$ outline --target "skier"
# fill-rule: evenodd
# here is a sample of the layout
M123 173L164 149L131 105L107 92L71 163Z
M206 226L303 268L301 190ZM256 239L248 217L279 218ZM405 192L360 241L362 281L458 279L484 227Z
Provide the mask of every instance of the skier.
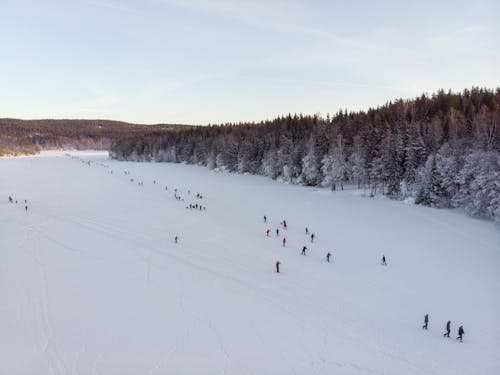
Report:
M458 330L458 337L456 339L461 341L459 342L463 342L462 339L463 334L465 333L463 327L464 326L460 326Z
M284 229L287 229L287 225L286 220L283 220L283 225Z
M280 273L280 264L281 264L278 260L276 263L276 273Z
M25 206L25 210L27 213L28 209L28 206L26 204Z
M266 236L269 237L270 231L268 228L266 231Z
M311 235L311 242L315 241L314 240L314 236L315 236L313 232Z
M283 247L287 246L286 245L286 238L284 237L282 241Z
M428 325L429 319L428 314L425 314L424 321L424 326L423 324L422 328L427 330L428 329Z
M446 325L446 333L443 334L443 337L448 337L449 339L450 335L450 329L451 321L448 321Z
M178 239L179 239L177 235L176 235L174 239L176 244L178 243Z
M306 225L305 230L305 234L308 235L309 233L308 227Z
M9 196L9 202L12 203L13 203L13 200L11 196Z
M331 253L329 251L326 256L326 261L329 262L330 262Z
M276 231L276 236L280 237L279 236L279 228L277 228Z
M267 223L267 217L265 214L263 218L264 219L264 223Z
M307 247L305 246L304 245L301 253L301 255L305 256L306 254Z
M386 266L387 265L385 255L383 255L382 260L382 265Z

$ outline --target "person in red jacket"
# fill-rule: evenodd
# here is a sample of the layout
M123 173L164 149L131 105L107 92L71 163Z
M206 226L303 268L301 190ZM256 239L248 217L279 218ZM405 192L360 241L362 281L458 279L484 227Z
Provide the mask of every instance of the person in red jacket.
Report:
M270 230L271 229L267 229L266 232L266 234L269 238Z
M176 244L177 242L178 244L178 239L179 239L177 235L176 235L174 239Z
M286 245L286 238L284 237L282 241L283 245L284 248Z

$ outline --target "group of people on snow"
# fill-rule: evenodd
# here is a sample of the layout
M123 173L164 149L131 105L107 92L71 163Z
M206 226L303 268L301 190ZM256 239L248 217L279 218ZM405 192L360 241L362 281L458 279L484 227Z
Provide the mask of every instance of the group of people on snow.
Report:
M12 196L10 196L8 197L9 203L14 204L18 204L18 200L13 199ZM26 213L28 210L27 199L26 201L26 199L24 200L25 206L25 208L24 206Z
M309 229L306 225L305 230L305 234L310 236L310 242L314 244L315 234L309 232ZM384 254L382 256L381 264L384 266L387 266L387 260ZM326 255L326 262L330 263L332 255L329 251ZM283 229L287 229L287 224L286 220L279 222ZM304 245L301 252L301 255L305 256L307 252L308 248ZM285 247L287 242L286 237L283 237L282 242L282 246ZM276 262L276 272L279 273L279 266L280 262ZM264 215L263 218L264 223L267 223L268 219L267 215ZM279 228L276 228L276 236L278 237L280 236L280 232ZM270 234L270 230L268 227L265 232L268 238Z
M443 337L447 337L448 338L450 337L451 329L451 321L447 321L445 328L445 332L443 333ZM463 336L465 333L464 329L462 325L460 325L458 329L458 335L455 340L460 340L460 342L463 342ZM429 315L425 313L424 320L424 325L421 327L426 330L428 329L429 318Z
M458 329L458 335L456 339L463 343L463 336L465 333L464 329L461 324ZM451 326L451 321L446 322L446 331L442 336L450 338ZM425 314L424 320L424 324L422 328L427 330L429 322L429 315ZM275 264L276 273L280 273L281 262L278 260ZM383 253L381 263L383 266L387 266L387 260L385 255ZM305 257L308 249L308 248L304 245L300 254ZM332 255L329 251L326 255L326 261L330 262ZM280 224L285 230L287 227L286 220L283 220ZM266 215L263 215L264 223L267 223L268 219ZM305 226L305 231L306 235L309 235L309 228ZM269 236L270 232L270 228L266 228L266 236ZM286 244L286 237L283 237L282 243L284 247ZM314 242L314 232L310 236L311 242ZM279 236L279 228L276 228L276 235Z
M315 237L314 233L309 234L309 229L306 225L305 230L305 234L309 236L311 243L314 243L314 239ZM285 230L289 227L285 219L280 222L280 226ZM326 262L330 263L332 255L329 251L326 255ZM308 248L304 245L301 252L301 255L305 256L307 252ZM280 273L280 268L281 262L277 261L276 264L276 273ZM282 239L282 246L286 248L287 240L285 235ZM263 215L263 219L264 223L268 223L268 219L267 215ZM269 237L271 232L268 227L265 232L267 237ZM279 226L276 230L276 236L279 237L280 235L280 230Z
M195 204L188 204L190 205L186 206L186 209L191 209L191 210L193 209L201 211L205 211L206 209L206 207L201 205L198 205L197 203Z

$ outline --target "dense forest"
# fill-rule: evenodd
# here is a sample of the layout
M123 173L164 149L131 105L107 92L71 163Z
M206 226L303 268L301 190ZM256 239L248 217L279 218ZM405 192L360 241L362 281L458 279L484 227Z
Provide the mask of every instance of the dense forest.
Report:
M115 121L103 120L34 120L0 119L0 156L7 155L36 154L42 149L64 148L85 149L109 149L111 141L122 136L144 132L145 126L141 125ZM156 125L148 127L149 131L163 132L182 127L174 125Z
M121 160L169 162L197 164L213 169L242 173L260 174L291 183L340 189L349 184L365 189L371 195L383 194L395 199L405 199L420 204L441 208L462 208L471 215L500 221L500 88L494 89L473 88L459 93L440 91L432 95L423 95L411 100L396 100L380 107L358 112L340 111L331 117L290 115L258 123L245 123L186 128L179 131L159 133L148 129L141 133L123 134L112 142L110 156Z

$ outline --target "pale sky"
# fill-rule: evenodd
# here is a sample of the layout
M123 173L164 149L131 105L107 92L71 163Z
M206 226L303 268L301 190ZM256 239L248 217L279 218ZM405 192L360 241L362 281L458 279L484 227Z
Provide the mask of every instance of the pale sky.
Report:
M377 106L399 97L412 98L424 92L431 93L440 88L458 90L475 86L494 88L500 86L500 1L435 1L212 0L0 0L0 117L32 118L93 118L121 120L140 123L174 123L199 124L262 120L289 113L334 113L340 109L354 110Z

